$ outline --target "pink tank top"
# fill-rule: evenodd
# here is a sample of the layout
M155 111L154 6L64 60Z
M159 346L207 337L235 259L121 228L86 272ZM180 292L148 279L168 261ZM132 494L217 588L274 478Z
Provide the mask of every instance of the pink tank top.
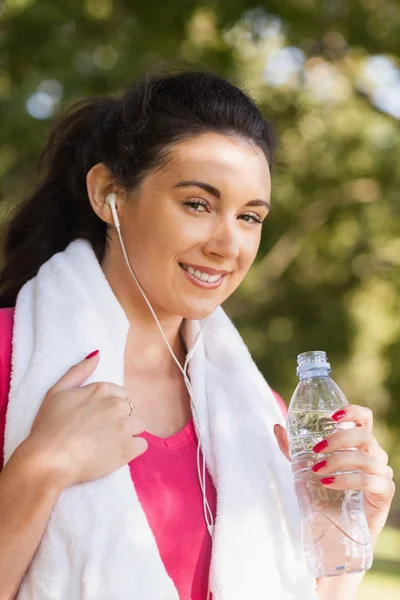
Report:
M148 442L148 448L146 452L129 463L132 480L140 501L156 540L161 557L167 572L174 582L179 594L180 600L206 600L208 577L211 555L211 539L205 525L202 496L197 475L197 439L192 419L182 430L169 438L160 438L144 431L142 435ZM4 435L11 369L11 338L14 309L0 309L0 448L4 449ZM208 471L206 477L207 498L215 519L216 499L216 491ZM274 393L284 415L288 412L282 398ZM0 471L3 465L3 452L0 454Z

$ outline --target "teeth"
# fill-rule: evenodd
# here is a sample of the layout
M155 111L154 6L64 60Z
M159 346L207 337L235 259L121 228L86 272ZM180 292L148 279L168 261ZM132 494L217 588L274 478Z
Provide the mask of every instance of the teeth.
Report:
M209 275L206 273L202 273L201 271L193 269L193 268L182 263L182 267L186 270L193 276L204 282L214 283L218 281L223 276L219 275Z

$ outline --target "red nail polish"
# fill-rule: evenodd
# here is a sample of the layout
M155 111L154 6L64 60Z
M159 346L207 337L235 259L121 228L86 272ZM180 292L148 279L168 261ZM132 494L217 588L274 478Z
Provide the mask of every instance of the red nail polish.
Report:
M99 353L99 350L96 350L92 352L85 357L85 359L89 359L93 357Z
M325 485L331 484L335 482L335 477L328 477L324 478L322 478L321 477L320 482Z
M336 412L330 417L334 420L337 421L342 418L346 415L346 411L344 410L340 410Z
M314 465L313 464L312 470L315 472L319 471L321 469L326 466L327 463L325 459L324 461L319 462Z
M322 441L316 444L312 449L315 453L319 453L321 450L325 449L328 445L328 441L326 440L322 440Z

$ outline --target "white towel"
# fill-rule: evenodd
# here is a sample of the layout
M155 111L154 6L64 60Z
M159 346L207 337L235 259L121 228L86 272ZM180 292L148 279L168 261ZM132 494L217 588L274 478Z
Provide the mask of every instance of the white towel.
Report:
M315 581L306 572L300 546L300 514L293 487L290 465L280 452L273 433L273 423L284 421L272 392L254 363L238 332L222 309L218 307L207 326L189 367L189 372L203 440L206 463L217 490L217 507L210 575L211 590L215 600L316 600ZM130 324L106 279L91 247L86 241L77 240L45 263L35 278L24 285L17 298L13 339L12 375L5 435L5 461L27 436L46 392L66 371L94 348L100 348L100 361L95 373L85 383L105 380L124 386L124 349ZM20 588L17 600L178 600L178 593L162 562L155 540L131 480L129 467L125 465L107 477L66 489L55 506L40 545ZM185 321L185 342L191 347L202 322Z

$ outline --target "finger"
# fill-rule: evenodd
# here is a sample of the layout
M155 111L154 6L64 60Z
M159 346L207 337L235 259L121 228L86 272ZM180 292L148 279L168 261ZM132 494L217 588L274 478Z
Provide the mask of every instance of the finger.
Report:
M281 451L288 460L290 460L289 447L289 445L287 435L285 428L278 424L277 424L275 425L274 426L274 433L276 437L279 447Z
M334 474L338 472L358 470L368 474L377 475L389 479L393 479L393 469L369 454L363 451L354 451L346 450L327 457L322 461L320 461L313 466L312 470L322 476L328 473Z
M374 437L370 431L362 427L345 430L337 430L315 445L312 450L318 454L334 452L342 449L361 448L372 453L371 450L376 447L374 443Z
M378 460L387 465L388 461L388 455L381 447L374 436L366 429L361 427L359 428L354 428L349 430L337 431L326 438L314 446L313 451L319 454L324 454L344 449L358 448L363 450Z
M147 450L148 444L147 440L141 437L133 437L130 442L129 447L129 458L127 462L129 462L142 454Z
M373 413L371 409L367 407L356 405L349 405L332 414L331 417L335 422L342 424L342 423L351 422L355 423L359 427L363 427L372 433L373 425Z
M136 435L145 431L145 424L133 411L130 415L130 400L125 396L117 396L113 396L102 398L103 402L110 415L110 418L115 418L119 419L124 416L122 424L131 435Z
M98 352L89 358L85 359L74 365L53 385L51 389L54 393L80 386L90 377L97 367L100 357L100 353Z
M386 502L392 499L394 495L395 487L394 482L390 479L365 473L347 473L319 479L321 484L331 489L342 490L358 490L366 492L373 497L376 502Z
M144 432L145 430L145 424L143 420L136 416L132 415L129 419L129 429L132 435L135 436Z
M83 386L83 390L84 389L89 392L98 399L103 398L119 397L125 399L129 397L128 391L124 387L114 383L106 381L97 381Z
M378 459L381 462L386 465L388 464L388 454L379 444L375 437L373 435L370 448L368 451L371 455Z
M351 422L355 423L357 427L363 427L372 433L373 425L373 413L370 408L357 405L349 405L342 409L341 409L332 415L333 420L338 424L338 428L342 424ZM371 446L366 450L386 465L388 462L388 453L380 446L375 437L371 438Z

